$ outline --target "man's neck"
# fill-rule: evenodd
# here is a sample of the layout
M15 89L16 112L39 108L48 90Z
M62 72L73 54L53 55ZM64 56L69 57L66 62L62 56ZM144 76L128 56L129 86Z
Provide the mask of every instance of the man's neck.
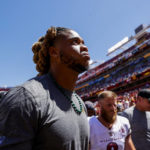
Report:
M104 120L100 115L98 118L98 119L103 125L109 129L111 129L113 125L113 123L109 123Z
M64 88L70 91L73 91L75 87L78 76L78 74L74 72L67 69L63 69L61 68L56 70L52 69L51 68L50 72L53 77L57 83L59 85L63 88Z

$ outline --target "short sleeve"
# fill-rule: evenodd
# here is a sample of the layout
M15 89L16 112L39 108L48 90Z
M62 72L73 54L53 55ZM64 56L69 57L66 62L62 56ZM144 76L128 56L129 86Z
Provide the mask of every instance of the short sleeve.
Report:
M128 118L127 121L127 126L126 124L127 131L127 135L130 135L131 133L131 128Z
M37 128L37 120L38 122L36 108L34 102L34 98L29 91L22 87L15 87L17 88L12 88L3 98L0 102L0 149L5 150L3 149L12 150L28 150L32 149L33 141Z
M122 125L123 123L127 132L127 137L130 133L131 135L131 126L129 122L127 113L123 112L122 113L123 115L119 117L122 118Z

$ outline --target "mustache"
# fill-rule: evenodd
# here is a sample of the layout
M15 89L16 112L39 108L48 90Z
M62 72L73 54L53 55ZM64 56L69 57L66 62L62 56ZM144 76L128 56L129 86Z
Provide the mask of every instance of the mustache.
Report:
M107 112L103 109L102 108L101 115L101 116L106 122L111 123L115 122L117 116L117 112L111 111L114 113L111 117L108 113L109 112Z

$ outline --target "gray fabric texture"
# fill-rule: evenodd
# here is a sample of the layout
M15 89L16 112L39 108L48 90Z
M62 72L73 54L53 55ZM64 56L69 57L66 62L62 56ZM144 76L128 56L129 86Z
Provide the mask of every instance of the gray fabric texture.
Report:
M129 120L131 127L132 132L131 135L133 142L136 148L136 150L149 150L150 148L150 112L146 111L148 112L142 112L138 110L137 110L135 106L133 106L127 109L123 112L122 111L122 116L123 116L129 119Z
M82 112L80 115L75 112L70 103L64 96L56 86L51 79L49 74L43 76L34 78L28 81L21 86L16 87L11 89L0 102L0 149L3 150L88 150L89 132L89 128L86 114L85 105ZM79 104L76 97L70 91L64 90L64 91L74 102L79 109ZM83 101L81 105L84 105Z

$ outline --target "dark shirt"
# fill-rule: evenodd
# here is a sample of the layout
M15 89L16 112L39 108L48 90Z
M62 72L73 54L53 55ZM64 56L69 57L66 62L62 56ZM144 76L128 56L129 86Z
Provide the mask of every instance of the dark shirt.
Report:
M130 120L129 121L131 125L131 129L132 131L131 136L136 149L137 150L149 150L150 148L150 112L146 111L146 112L139 111L135 106L133 106L127 109L123 112L122 111L122 116L123 116Z
M43 76L32 79L21 86L16 87L11 89L1 101L0 104L0 149L5 150L88 150L89 132L89 128L85 111L83 108L83 112L79 115L75 112L70 103L55 85L51 79L49 74ZM68 95L74 102L77 107L80 108L78 101L73 95L72 92L65 90Z

